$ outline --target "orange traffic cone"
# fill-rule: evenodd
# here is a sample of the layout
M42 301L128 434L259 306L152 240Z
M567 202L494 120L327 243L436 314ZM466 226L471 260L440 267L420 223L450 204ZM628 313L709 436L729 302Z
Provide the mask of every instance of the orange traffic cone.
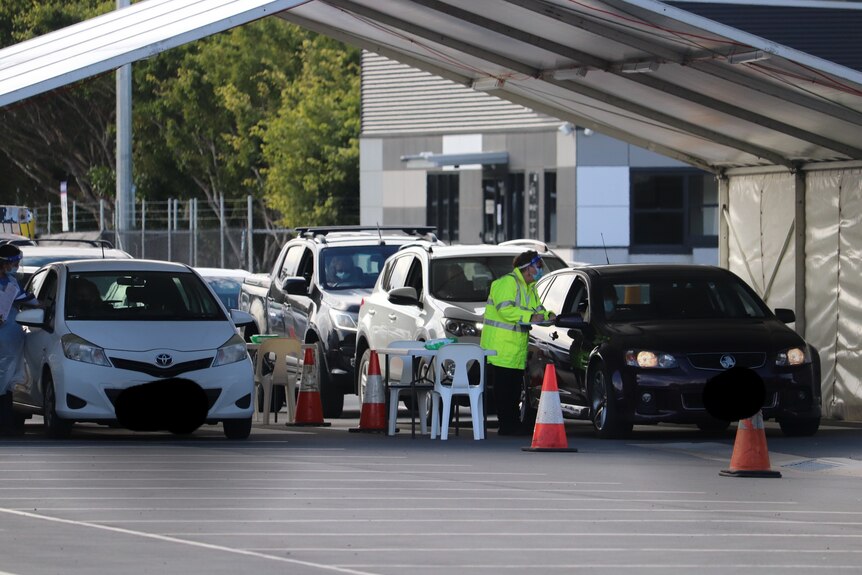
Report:
M294 421L286 424L288 426L327 426L331 424L323 421L322 406L313 351L311 347L306 347L304 357L302 369L302 376L298 396Z
M720 475L736 477L766 477L781 478L781 472L771 470L766 441L762 412L758 411L755 415L750 418L740 419L736 435L729 469L720 471Z
M371 350L365 389L360 415L359 428L349 428L348 432L368 432L383 433L387 432L385 392L381 374L378 356L375 351Z
M577 448L569 448L566 437L555 369L552 364L547 364L545 370L537 417L531 447L522 447L522 451L569 452L577 452Z

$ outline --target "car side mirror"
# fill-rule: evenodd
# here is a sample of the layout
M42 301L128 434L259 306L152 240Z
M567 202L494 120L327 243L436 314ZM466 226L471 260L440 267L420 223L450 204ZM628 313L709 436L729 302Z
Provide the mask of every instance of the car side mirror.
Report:
M783 308L775 308L775 314L778 320L786 324L792 323L796 321L795 314L794 310Z
M238 327L242 327L248 325L254 324L254 319L252 315L247 312L241 310L235 309L230 309L230 316L233 323Z
M412 287L400 287L392 290L389 294L388 301L396 305L419 305L418 295L416 289Z
M556 327L572 329L584 329L590 325L582 319L580 314L576 313L559 314L554 320L554 324Z
M281 291L284 293L295 295L307 295L308 291L308 286L306 280L301 277L298 276L294 277L288 277L283 280L280 287Z
M27 309L18 313L16 317L16 322L23 326L38 328L44 328L46 324L45 319L45 309Z

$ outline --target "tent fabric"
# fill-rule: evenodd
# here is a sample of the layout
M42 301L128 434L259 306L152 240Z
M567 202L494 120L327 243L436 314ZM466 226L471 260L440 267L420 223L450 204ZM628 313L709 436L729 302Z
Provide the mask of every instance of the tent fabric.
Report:
M826 349L820 353L830 365L824 366L823 388L824 392L824 406L827 414L843 419L862 420L862 381L859 376L862 371L862 334L857 327L862 324L862 284L858 281L862 274L862 170L848 170L833 174L823 174L823 184L813 194L809 188L809 210L823 216L810 224L807 245L809 254L818 264L827 258L828 264L817 268L808 263L808 284L811 296L805 307L822 317L822 324L814 323L809 331L809 336L813 344Z
M358 0L144 0L100 17L0 50L0 105L5 105L271 14L396 60L552 116L717 173L732 168L775 165L793 169L803 164L862 159L862 73L654 0Z

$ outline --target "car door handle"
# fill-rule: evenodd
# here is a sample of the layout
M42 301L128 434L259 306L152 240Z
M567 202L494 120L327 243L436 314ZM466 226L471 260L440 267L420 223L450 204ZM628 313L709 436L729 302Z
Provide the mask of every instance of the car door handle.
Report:
M386 317L390 318L388 319L393 322L396 321L397 317L397 315L395 314L390 314Z
M372 309L369 309L367 312L368 315L374 316L376 314L376 310Z
M555 340L559 338L558 332L554 331L552 333L551 331L550 338L553 340Z

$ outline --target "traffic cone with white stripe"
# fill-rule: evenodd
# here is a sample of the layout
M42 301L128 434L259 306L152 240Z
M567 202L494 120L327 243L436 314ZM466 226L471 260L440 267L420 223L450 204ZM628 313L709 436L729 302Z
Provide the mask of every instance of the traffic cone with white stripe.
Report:
M323 420L322 406L313 349L306 346L303 361L302 374L296 407L294 422L288 422L285 426L327 426L331 424Z
M348 432L363 432L386 433L387 427L385 397L385 391L380 369L378 354L372 349L370 355L364 395L360 415L359 428L349 428Z
M552 364L546 365L535 427L531 447L522 447L522 451L545 452L577 452L577 449L568 447L555 369Z
M782 473L771 469L766 441L762 412L758 410L756 414L749 418L740 419L736 435L729 469L720 471L720 476L745 477L757 477L780 478Z

